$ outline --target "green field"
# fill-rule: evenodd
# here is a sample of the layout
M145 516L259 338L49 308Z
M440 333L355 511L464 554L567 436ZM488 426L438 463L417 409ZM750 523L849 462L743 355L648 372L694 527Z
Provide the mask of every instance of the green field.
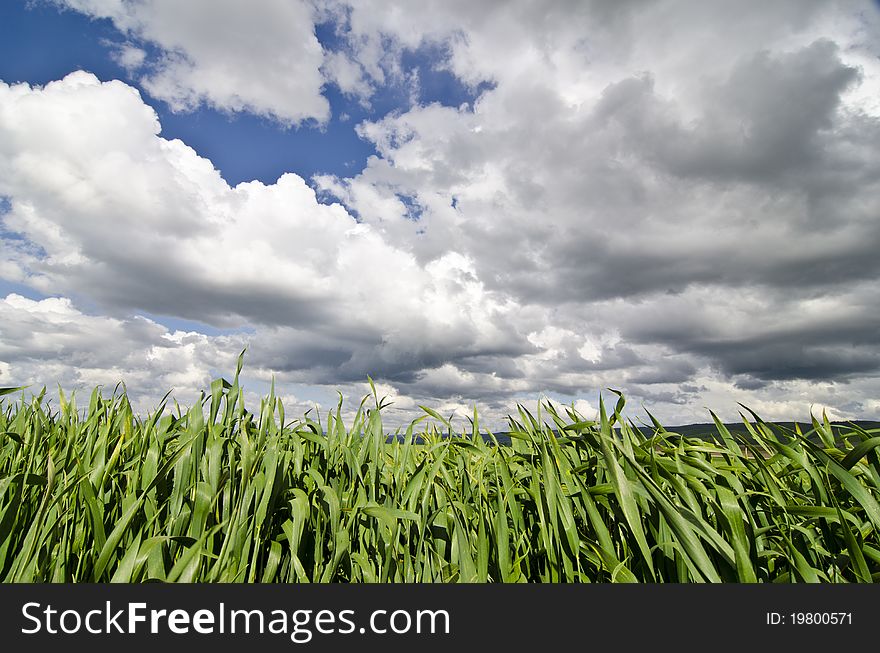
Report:
M544 404L531 413L523 407L509 422L510 445L498 446L474 414L467 432L458 432L430 408L392 442L383 428L381 397L366 397L352 423L343 423L341 406L325 415L290 419L273 392L256 407L245 407L237 373L233 381L216 380L199 403L187 409L165 403L147 416L135 415L123 390L105 397L96 389L84 410L62 394L56 409L41 395L29 398L8 388L0 401L0 577L5 582L145 582L747 582L870 582L880 580L879 430L858 427L836 432L826 420L795 430L763 422L753 413L744 424L748 438L732 434L716 420L717 441L683 436L662 428L638 429L625 418L622 398L590 422L570 410L563 416Z

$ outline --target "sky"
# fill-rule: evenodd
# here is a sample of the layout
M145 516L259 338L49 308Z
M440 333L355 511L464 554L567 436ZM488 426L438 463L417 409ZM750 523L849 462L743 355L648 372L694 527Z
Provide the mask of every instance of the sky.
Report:
M232 376L238 354L247 347L242 380L253 402L274 383L289 416L331 409L341 393L349 414L369 391L368 376L392 403L385 423L406 424L425 404L464 423L476 405L484 425L499 429L520 402L532 410L542 398L594 418L599 397L622 391L634 420L652 414L668 425L738 417L741 402L768 420L802 420L825 411L831 419L880 419L880 4L846 0L640 1L288 0L13 0L0 4L0 386L60 387L82 394L123 381L137 409L147 411L171 388L181 405L194 403L213 378Z

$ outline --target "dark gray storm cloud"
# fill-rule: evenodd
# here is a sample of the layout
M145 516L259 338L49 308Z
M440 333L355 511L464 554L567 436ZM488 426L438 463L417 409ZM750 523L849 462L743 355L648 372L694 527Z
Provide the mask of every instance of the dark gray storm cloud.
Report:
M709 312L700 311L700 298L680 298L655 311L649 320L638 320L634 311L622 316L619 323L627 340L648 344L660 344L693 360L707 362L726 376L735 378L737 386L746 389L757 389L768 381L802 379L814 381L845 381L867 375L880 375L880 315L876 313L877 286L863 285L829 298L819 293L794 298L778 291L756 304L754 290L751 298L743 298L739 306L735 298L719 304Z

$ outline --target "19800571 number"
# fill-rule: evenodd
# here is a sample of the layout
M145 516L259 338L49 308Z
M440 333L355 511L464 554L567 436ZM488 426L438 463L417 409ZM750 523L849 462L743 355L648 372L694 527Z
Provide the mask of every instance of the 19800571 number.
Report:
M790 623L794 625L834 625L841 624L852 625L852 613L842 612L838 613L818 612L794 612L790 614Z

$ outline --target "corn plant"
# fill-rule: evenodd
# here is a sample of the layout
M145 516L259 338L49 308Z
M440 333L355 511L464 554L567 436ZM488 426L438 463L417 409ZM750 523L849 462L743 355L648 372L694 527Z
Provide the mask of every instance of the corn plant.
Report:
M53 410L44 393L12 401L17 389L0 390L0 579L7 582L582 582L871 582L880 579L879 433L856 427L836 433L826 418L814 419L809 430L781 428L747 410L743 418L749 438L731 434L715 416L716 439L689 438L667 430L651 416L651 428L639 428L625 417L622 395L611 412L601 401L597 420L586 420L572 408L561 414L550 403L539 403L534 414L522 406L509 420L510 445L480 427L477 413L463 431L429 407L405 429L387 434L381 418L385 404L374 393L363 400L349 425L342 418L342 402L326 414L288 420L273 388L253 411L246 408L239 380L241 360L232 382L218 378L194 405L185 409L168 397L148 416L135 414L121 385L108 397L94 389L84 411L59 388L59 407Z

